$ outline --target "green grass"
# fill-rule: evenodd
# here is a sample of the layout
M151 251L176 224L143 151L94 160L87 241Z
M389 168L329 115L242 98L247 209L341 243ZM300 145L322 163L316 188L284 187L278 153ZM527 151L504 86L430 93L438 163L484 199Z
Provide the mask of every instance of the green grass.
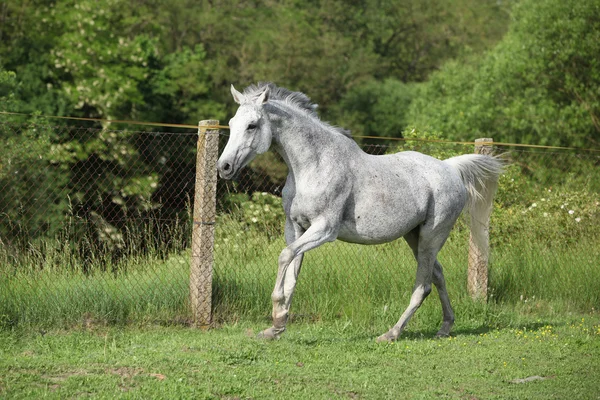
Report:
M357 329L349 319L331 323L293 324L282 340L266 342L255 339L254 334L263 324L234 324L206 332L180 327L117 328L91 325L86 329L41 331L18 331L0 333L0 397L7 398L116 398L277 399L281 398L300 399L360 398L367 399L403 398L496 399L591 399L599 397L597 380L600 375L600 314L567 317L523 318L510 327L498 329L479 323L464 321L458 323L455 336L447 339L430 339L431 332L412 329L399 341L393 344L377 344L374 340L377 331ZM528 377L538 377L520 384Z
M79 270L61 270L43 269L5 272L0 277L0 327L44 327L77 325L92 320L100 320L106 323L122 324L133 321L145 321L149 322L168 321L175 322L189 319L189 265L182 256L174 255L166 260L147 258L135 258L120 266L122 270L85 273Z
M26 263L0 264L0 328L29 327L70 327L97 321L112 324L140 323L185 324L191 319L188 297L189 250L183 250L166 258L150 255L129 257L119 263L98 262L86 271L78 267L77 260L70 259L69 264L61 263L60 253L39 260L29 256ZM585 312L600 308L600 271L597 262L600 257L600 246L592 240L580 240L571 244L551 247L543 243L516 240L507 245L493 248L490 271L490 303L484 304L473 302L466 293L467 245L465 232L457 229L439 256L445 270L448 288L458 319L487 321L491 319L510 320L515 313L535 313L539 311L565 312ZM308 253L301 273L292 309L294 321L333 321L349 318L356 327L383 329L395 322L408 303L414 279L416 265L411 252L402 240L394 243L378 246L361 246L335 242ZM244 321L265 321L271 313L270 295L275 278L277 257L284 244L282 239L269 240L250 231L247 238L241 238L234 244L217 241L213 287L213 303L215 319L218 323ZM410 323L420 329L435 329L441 318L441 310L435 290Z
M600 308L600 269L597 262L600 257L600 246L594 241L585 239L566 245L557 244L550 248L544 243L530 242L523 238L518 238L508 245L494 248L491 255L490 276L490 301L488 305L473 302L467 294L466 285L467 280L468 246L464 232L455 232L440 254L451 299L461 318L485 318L492 308L498 312L526 311L533 307L556 310L556 312L587 311ZM414 282L416 263L407 245L402 240L393 243L379 246L360 246L337 242L325 245L308 253L303 264L292 308L296 318L312 320L334 320L341 317L348 317L365 326L380 326L399 316L408 303ZM271 308L270 297L276 272L276 262L279 252L284 246L283 240L252 245L252 253L240 257L241 250L229 247L217 251L215 278L217 314L225 317L239 315L256 319L266 316ZM441 311L435 290L417 313L414 323L434 325L440 321Z

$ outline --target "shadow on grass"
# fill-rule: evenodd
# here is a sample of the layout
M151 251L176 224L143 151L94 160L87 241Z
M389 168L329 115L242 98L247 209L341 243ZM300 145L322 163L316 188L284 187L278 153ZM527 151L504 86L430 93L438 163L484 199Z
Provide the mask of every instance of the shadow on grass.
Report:
M500 329L518 328L524 330L530 331L534 331L539 329L547 325L552 325L556 323L549 321L544 322L530 322L522 324L509 324L505 326L497 326L481 325L478 327L462 328L454 329L451 334L451 336L477 336L491 332Z
M375 342L377 337L384 332L376 332L372 329L366 329L362 331L340 332L336 332L336 328L326 326L324 331L316 332L302 332L303 324L288 326L289 331L281 337L284 340L309 347L317 345L339 343L343 342L350 343L362 343L371 341ZM498 330L516 328L528 331L536 331L548 325L556 325L561 324L554 321L547 320L538 322L531 322L517 325L511 324L504 326L497 326L481 325L474 327L465 327L452 330L450 337L466 337L471 336L475 337ZM445 339L436 337L437 329L422 329L424 330L404 331L397 341L419 341L437 339Z

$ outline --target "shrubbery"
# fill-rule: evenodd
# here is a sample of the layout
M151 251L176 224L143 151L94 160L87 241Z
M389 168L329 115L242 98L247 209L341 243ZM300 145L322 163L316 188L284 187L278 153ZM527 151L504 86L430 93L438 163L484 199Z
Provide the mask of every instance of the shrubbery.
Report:
M560 248L583 239L592 239L597 233L600 222L600 196L583 188L579 190L570 190L563 187L540 187L531 198L523 197L517 176L510 170L500 178L500 188L493 216L492 233L491 237L493 245L500 246L511 242L515 234L524 234L529 241L546 244L546 246Z
M413 124L442 131L448 140L470 140L474 137L493 137L496 141L567 146L596 147L600 140L600 64L596 62L600 49L600 1L556 0L522 0L513 7L513 18L509 31L499 44L481 57L467 61L453 61L446 64L439 72L432 74L427 82L419 86L410 107L408 121Z
M215 246L217 249L222 246L238 249L245 254L258 256L262 254L262 249L266 243L282 238L285 219L281 198L265 192L255 192L250 196L243 193L231 194L224 201L228 211L219 215L218 220Z

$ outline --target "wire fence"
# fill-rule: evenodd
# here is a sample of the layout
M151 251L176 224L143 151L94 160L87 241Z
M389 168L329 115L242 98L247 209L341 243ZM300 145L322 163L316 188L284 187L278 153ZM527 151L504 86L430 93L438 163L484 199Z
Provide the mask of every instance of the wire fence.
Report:
M286 175L286 166L273 152L261 156L234 181L215 180L214 159L198 155L198 134L134 131L28 124L0 123L0 136L4 142L0 154L0 326L12 326L24 323L88 323L97 319L110 322L139 320L191 322L196 311L212 299L206 320L216 322L246 317L266 317L270 311L270 294L275 278L278 255L285 245L283 238L284 216L280 198ZM574 279L572 265L580 265L583 283L600 292L597 278L600 241L600 178L598 171L600 155L567 151L520 150L496 145L495 153L504 153L511 163L502 177L490 228L491 260L489 297L498 301L522 301L532 297L556 296L556 287ZM402 241L376 246L363 246L334 242L307 254L293 305L296 317L319 318L357 312L352 307L386 312L398 299L398 309L407 302L412 286L415 266L412 254ZM462 217L439 256L445 268L451 294L465 298L469 249L468 222ZM413 149L440 158L474 152L473 145L423 142L411 143L363 139L362 148L373 155ZM214 199L214 214L201 209L197 194ZM203 138L218 141L221 149L228 137L208 134ZM194 263L205 264L206 275L194 275ZM540 275L557 277L557 283L538 283ZM587 296L585 307L598 302L597 296ZM364 304L351 301L362 297Z

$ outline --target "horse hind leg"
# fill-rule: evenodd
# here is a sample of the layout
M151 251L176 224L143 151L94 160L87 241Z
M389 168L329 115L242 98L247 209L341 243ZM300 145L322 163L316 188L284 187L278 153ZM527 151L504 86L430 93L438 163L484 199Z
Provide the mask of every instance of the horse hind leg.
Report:
M437 332L436 337L448 337L455 320L454 313L452 308L447 290L442 266L436 258L432 279L435 286L438 292L443 312L443 318L442 325L439 331ZM418 253L418 247L419 233L417 228L404 237L411 248L416 260Z
M387 332L377 338L377 342L389 342L397 340L400 335L405 328L410 319L431 291L433 273L433 269L437 252L424 247L419 239L416 252L417 264L417 270L416 279L409 305L403 313L397 323Z
M433 282L436 287L442 305L443 317L442 325L439 331L437 332L436 337L449 337L451 329L454 323L454 313L450 303L449 297L447 292L442 265L436 260L433 273Z
M442 305L443 315L443 325L437 335L442 336L448 335L454 321L454 316L447 292L441 265L437 260L437 254L446 239L440 241L437 245L429 243L429 246L426 240L420 240L420 231L418 227L405 236L405 239L411 248L418 264L417 269L417 276L410 303L408 307L402 315L397 323L386 333L378 338L377 341L393 341L397 339L408 323L410 319L431 291L431 283L435 285L438 291Z

